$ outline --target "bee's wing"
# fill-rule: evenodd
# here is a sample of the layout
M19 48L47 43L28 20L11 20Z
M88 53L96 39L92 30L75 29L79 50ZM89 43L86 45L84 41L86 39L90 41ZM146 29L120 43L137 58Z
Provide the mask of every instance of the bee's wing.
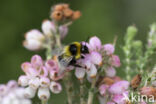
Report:
M73 56L66 56L62 58L59 62L61 66L66 67L68 66L70 62L73 58Z

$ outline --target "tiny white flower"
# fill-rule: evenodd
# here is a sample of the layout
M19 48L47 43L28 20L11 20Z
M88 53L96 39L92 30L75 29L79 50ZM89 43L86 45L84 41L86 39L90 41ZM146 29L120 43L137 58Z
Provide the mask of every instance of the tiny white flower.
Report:
M28 85L29 80L28 76L23 75L19 77L18 82L19 85L24 87Z
M30 87L34 89L37 89L39 87L40 83L40 79L37 77L30 79L29 84Z
M38 95L39 99L44 100L45 100L45 101L49 99L50 95L50 93L49 88L39 88L38 93Z
M25 98L33 98L35 96L36 90L32 89L34 88L28 87L26 89L25 87L24 94Z
M50 85L50 89L53 93L57 94L61 92L62 91L62 87L59 83L52 81Z
M44 22L43 20L42 26L42 30L44 34L48 36L52 36L52 32L53 32L57 31L55 29L55 28L54 24L50 21L49 20L45 20ZM54 31L54 30L55 30L55 31Z

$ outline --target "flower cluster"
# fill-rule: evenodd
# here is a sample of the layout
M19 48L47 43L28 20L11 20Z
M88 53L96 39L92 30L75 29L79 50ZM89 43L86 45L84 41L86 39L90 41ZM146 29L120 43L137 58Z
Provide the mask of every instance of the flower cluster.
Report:
M0 84L0 104L31 104L31 100L30 100L25 97L24 90L25 92L24 88L18 87L18 85L16 81L12 80L10 80L6 85L4 84Z
M34 55L31 60L31 62L26 62L21 65L23 72L24 70L25 75L20 76L18 80L19 85L26 87L24 93L27 98L33 98L35 96L37 89L38 91L38 97L42 100L48 100L50 96L50 90L54 93L56 94L61 92L62 88L60 84L56 81L62 78L62 76L57 76L57 74L59 70L57 65L55 61L53 60L49 60L45 62L42 59L39 55Z
M54 34L56 34L57 31L56 30L57 27L56 27L54 22L49 20L44 20L46 21L43 21L42 25L42 29L43 33L42 34L39 30L35 29L31 30L25 34L25 41L23 43L24 47L30 50L34 51L46 48L49 46L47 45L51 45L55 44L54 41L55 43L54 39L54 37L55 39ZM68 26L64 25L62 25L58 27L59 29L59 33L61 37L62 40L67 34L68 32Z
M88 77L91 77L92 78L96 76L99 70L97 69L101 67L103 68L100 70L104 70L106 74L106 76L113 77L115 76L116 72L114 67L119 67L120 65L120 60L118 56L116 55L114 55L115 48L113 44L104 44L103 46L99 38L95 36L90 38L89 43L83 42L83 44L86 44L89 49L89 54L85 55L85 59L80 60L80 63L83 67L84 65L86 69L82 68L76 68L75 75L76 75L78 79L82 79L85 75L85 72L87 72Z
M80 18L81 14L81 12L79 11L74 11L70 9L68 4L60 4L56 5L53 7L52 8L51 18L57 21L62 21L60 22L67 21L75 20L79 18Z

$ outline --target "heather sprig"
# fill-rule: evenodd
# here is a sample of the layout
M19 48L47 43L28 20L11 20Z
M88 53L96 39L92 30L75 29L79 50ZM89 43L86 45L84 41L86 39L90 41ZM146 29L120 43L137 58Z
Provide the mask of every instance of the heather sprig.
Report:
M52 94L58 94L65 90L67 95L65 99L68 104L94 104L94 99L99 99L99 104L133 104L131 93L133 93L138 97L141 95L146 95L148 98L153 95L155 100L156 96L156 64L150 67L154 67L152 71L150 70L147 71L148 63L154 53L154 49L156 48L156 24L151 24L150 31L147 37L147 42L146 46L141 40L134 40L138 30L135 26L128 26L124 39L124 44L122 48L125 58L123 64L126 75L122 79L118 74L116 67L120 71L121 62L119 56L115 54L115 44L110 43L104 44L102 42L97 36L92 36L88 42L80 42L81 45L85 45L88 49L89 53L85 54L80 54L84 57L76 60L76 66L70 64L64 68L61 67L58 59L59 55L63 53L65 44L61 43L68 33L69 28L68 26L70 25L81 16L81 12L72 10L68 4L62 4L64 3L52 6L50 16L51 19L43 21L41 27L42 33L40 30L36 29L31 30L25 34L25 39L22 45L27 49L31 51L40 51L45 50L45 60L39 55L33 55L30 61L25 62L21 64L21 68L24 74L18 77L18 85L16 81L9 81L8 84L0 84L0 104L32 104L31 99L37 95L40 100L42 104L48 104L50 99ZM76 89L73 81L73 76L76 78L79 85ZM144 101L138 101L137 104L144 104L148 103ZM62 84L66 87L63 89ZM151 72L148 74L145 72ZM78 87L79 89L77 92Z

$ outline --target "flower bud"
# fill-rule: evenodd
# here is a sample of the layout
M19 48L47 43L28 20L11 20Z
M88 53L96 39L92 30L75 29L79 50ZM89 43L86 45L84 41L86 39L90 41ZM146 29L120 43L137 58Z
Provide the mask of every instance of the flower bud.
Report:
M81 12L79 11L75 11L72 16L72 20L76 20L80 18L81 14Z
M134 26L129 26L127 29L127 36L128 40L132 40L136 34L137 32L137 28Z
M49 99L50 95L50 93L49 88L39 88L38 92L38 96L40 100L47 101Z
M44 88L47 87L49 87L50 83L50 82L49 78L45 77L41 77L40 80L40 86Z
M62 86L60 85L61 84L53 81L52 81L50 85L50 89L53 93L57 94L61 92L62 90Z
M109 85L109 86L113 84L114 82L114 80L108 77L104 77L100 83L101 84Z
M59 21L63 19L63 13L60 11L54 11L51 16L51 18L52 18L57 21Z
M28 85L29 80L28 76L25 76L23 75L19 77L18 82L19 85L24 87Z
M105 96L107 92L107 90L109 86L104 84L103 84L99 87L99 91L102 96Z
M55 23L50 22L52 21L46 20L42 23L42 30L45 36L46 35L50 37L54 34L52 33L57 31L56 30L54 24Z
M33 55L35 56L32 56L31 60L31 64L34 68L39 69L42 65L43 67L43 61L41 57L42 56L37 55Z
M2 96L6 94L8 89L7 89L6 85L2 84L0 84L0 96Z
M111 65L116 67L120 67L121 64L120 61L119 57L116 55L112 55L112 60Z
M73 11L69 8L65 9L63 11L65 17L68 18L72 16L73 15Z
M55 69L56 69L57 66L55 61L53 60L48 60L47 62L46 60L45 67L50 71L51 71Z
M32 40L25 41L23 42L23 46L29 50L33 51L40 50L42 47L42 43L39 41L31 39Z
M116 70L112 67L108 67L105 71L106 76L110 77L114 77L116 74Z
M104 51L106 51L106 54L109 55L113 54L115 50L114 45L110 44L105 44L103 47Z
M26 87L28 88L25 88L24 93L25 98L33 98L35 96L36 90L30 87Z
M61 39L64 39L68 32L68 27L66 26L61 26L60 25L59 30L61 37Z
M7 84L7 86L9 89L14 88L16 88L18 85L16 81L14 80L10 80Z
M96 77L97 71L97 69L95 65L93 64L92 64L89 70L90 71L87 71L88 76L92 78Z
M29 31L28 33L26 33L25 37L26 39L23 44L25 48L26 48L33 51L36 50L38 50L42 48L42 45L43 41L45 38L42 34L42 33L37 30L33 30Z
M38 77L36 77L31 79L30 79L29 83L29 87L31 87L31 88L36 90L39 86L40 85L40 81Z
M97 50L101 49L101 44L102 46L100 39L98 37L94 36L95 37L90 38L89 43L91 51L92 50Z

